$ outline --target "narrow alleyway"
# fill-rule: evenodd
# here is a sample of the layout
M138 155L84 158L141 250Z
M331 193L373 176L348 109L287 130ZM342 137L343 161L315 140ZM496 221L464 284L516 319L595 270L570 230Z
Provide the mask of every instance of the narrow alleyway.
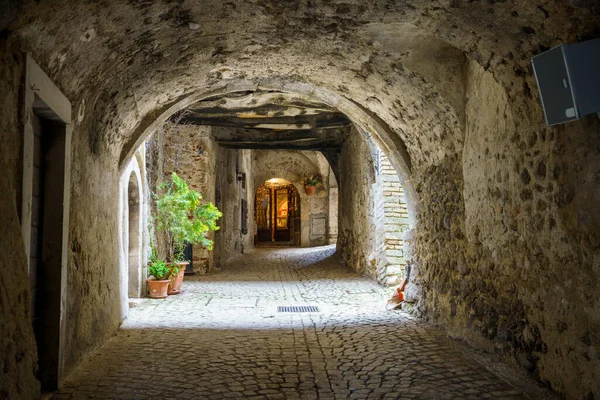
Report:
M66 382L62 390L53 395L53 399L108 398L131 399L159 398L202 399L246 398L257 399L410 399L552 398L550 394L530 380L472 351L466 345L446 338L442 332L399 311L385 311L385 303L390 291L344 268L334 252L333 246L305 249L260 248L239 258L216 274L186 278L184 293L161 300L142 299L134 308L116 336L88 358ZM277 312L277 306L312 305L319 307L319 312L298 314Z

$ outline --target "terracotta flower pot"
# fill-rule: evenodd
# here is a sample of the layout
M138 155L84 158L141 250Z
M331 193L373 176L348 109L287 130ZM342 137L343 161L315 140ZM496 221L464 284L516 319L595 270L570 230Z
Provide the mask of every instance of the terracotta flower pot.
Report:
M183 284L184 275L186 267L190 262L178 262L179 271L176 275L171 277L169 281L168 294L171 295L178 294L181 292L182 282ZM170 263L169 267L171 268L175 265Z
M305 193L309 196L311 196L315 194L316 192L316 186L305 186Z
M149 294L150 298L166 298L168 294L167 292L170 280L160 280L148 279L147 282Z

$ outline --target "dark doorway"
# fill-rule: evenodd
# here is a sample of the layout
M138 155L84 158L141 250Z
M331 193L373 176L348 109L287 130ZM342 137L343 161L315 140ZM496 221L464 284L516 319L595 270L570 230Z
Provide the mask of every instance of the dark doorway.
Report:
M184 253L183 251L184 260L189 262L189 263L186 267L184 274L187 275L194 275L193 264L193 245L189 244L185 244Z
M255 218L257 225L257 231L256 242L275 242L292 245L299 245L300 231L300 205L298 192L291 183L282 179L273 179L266 182L257 189L255 197Z
M52 111L36 96L32 118L34 133L34 165L33 178L30 259L30 284L32 296L31 310L32 322L38 350L38 375L43 391L52 391L58 387L59 362L60 324L63 239L64 190L65 186L66 128L64 123L54 120Z

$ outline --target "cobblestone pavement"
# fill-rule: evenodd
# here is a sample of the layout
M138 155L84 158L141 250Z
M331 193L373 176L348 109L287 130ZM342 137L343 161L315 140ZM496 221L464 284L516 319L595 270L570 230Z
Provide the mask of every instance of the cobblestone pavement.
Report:
M551 394L527 378L470 350L466 345L449 339L439 330L400 311L385 311L385 303L392 289L383 288L343 267L331 246L308 249L258 249L235 260L216 274L186 278L183 293L163 300L143 299L133 308L118 334L92 355L70 376L61 390L53 395L54 399L107 398L120 399L221 399L238 398L261 399L525 399L553 398ZM316 305L320 312L296 314L276 312L279 305Z

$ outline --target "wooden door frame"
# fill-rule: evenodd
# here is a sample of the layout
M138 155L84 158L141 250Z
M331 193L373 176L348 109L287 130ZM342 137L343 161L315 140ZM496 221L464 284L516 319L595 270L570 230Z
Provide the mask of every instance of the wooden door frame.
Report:
M27 259L28 273L30 273L29 269L32 209L34 132L32 120L36 96L49 108L57 120L64 124L64 161L62 227L60 297L59 346L57 379L59 386L62 380L64 371L64 357L67 293L67 263L71 174L71 146L72 136L71 103L32 58L30 54L26 52L24 97L23 108L23 171L21 217L22 236Z

